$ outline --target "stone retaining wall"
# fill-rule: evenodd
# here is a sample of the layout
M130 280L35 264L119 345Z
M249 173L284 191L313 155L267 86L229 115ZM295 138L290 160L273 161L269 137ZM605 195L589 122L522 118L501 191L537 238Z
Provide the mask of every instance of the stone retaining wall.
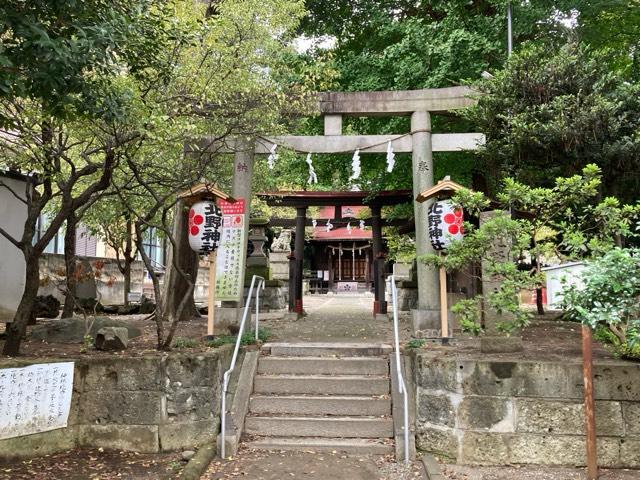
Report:
M220 399L220 381L231 356L231 345L210 352L198 353L174 353L134 357L87 357L75 359L8 360L0 362L0 368L13 368L38 363L61 361L75 361L73 395L67 428L15 438L0 440L0 460L6 460L41 456L77 447L100 447L149 453L190 448L205 441L215 438L219 427Z
M77 297L98 297L103 305L122 305L124 301L124 277L118 268L116 259L100 257L78 257L77 261L79 265L85 264L85 271L91 270L97 272L96 265L100 266L98 277L79 282ZM38 295L53 295L62 303L64 303L64 296L65 268L64 255L45 253L40 257L40 270L41 284L38 291ZM144 267L142 261L133 261L131 268L131 291L142 293L144 284Z
M456 463L474 465L536 464L585 466L584 416L582 404L583 386L581 364L577 362L510 361L463 357L444 357L440 354L419 352L413 356L413 367L416 390L416 442L418 449L436 454ZM640 363L606 361L594 365L599 465L612 467L640 468Z

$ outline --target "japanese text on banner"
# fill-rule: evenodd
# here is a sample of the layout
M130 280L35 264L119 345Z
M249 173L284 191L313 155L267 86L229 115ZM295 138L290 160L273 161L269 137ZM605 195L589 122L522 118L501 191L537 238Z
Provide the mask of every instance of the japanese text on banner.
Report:
M239 199L233 203L225 201L220 201L219 205L222 211L223 221L222 236L217 254L216 277L216 300L235 301L241 301L244 289L245 249L246 245L245 232L246 213L244 199Z

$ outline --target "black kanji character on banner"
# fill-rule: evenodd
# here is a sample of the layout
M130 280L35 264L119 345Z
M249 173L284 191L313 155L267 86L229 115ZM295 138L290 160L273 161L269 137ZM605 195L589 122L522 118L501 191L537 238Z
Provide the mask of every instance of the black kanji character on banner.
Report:
M443 250L445 246L443 239L444 232L441 226L443 222L442 218L443 210L442 204L435 202L429 207L428 216L428 227L430 240L432 245L435 250Z
M202 235L202 240L203 244L206 242L211 242L217 247L218 244L221 236L219 230L205 230Z

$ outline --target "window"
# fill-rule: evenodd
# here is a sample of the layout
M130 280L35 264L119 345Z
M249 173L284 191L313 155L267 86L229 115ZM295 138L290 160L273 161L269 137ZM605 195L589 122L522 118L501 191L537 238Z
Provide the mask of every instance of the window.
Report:
M156 228L152 227L144 233L143 247L146 254L148 255L155 270L162 270L165 268L164 247L162 239L159 236Z
M45 253L64 254L64 230L62 227L48 244L44 251ZM36 225L36 230L33 241L34 244L41 239L50 224L50 220L47 214L41 214Z

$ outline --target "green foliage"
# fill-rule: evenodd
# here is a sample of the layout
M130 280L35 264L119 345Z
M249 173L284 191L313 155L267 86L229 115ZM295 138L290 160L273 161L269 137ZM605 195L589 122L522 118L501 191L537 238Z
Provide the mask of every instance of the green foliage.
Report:
M412 349L419 349L423 347L427 341L424 339L413 338L406 343L406 347Z
M499 207L503 208L485 216L479 226L465 221L465 238L449 246L446 256L431 254L418 259L435 268L443 267L450 272L475 264L483 264L483 278L499 282L499 288L478 298L461 301L453 308L462 319L463 328L477 335L482 331L479 326L483 308L489 308L502 316L506 320L496 323L497 330L509 334L529 324L530 313L519 306L519 295L522 290L531 290L542 287L544 279L539 267L547 259L577 259L601 254L614 248L617 242L635 237L640 211L638 206L621 205L617 199L605 198L597 202L601 176L599 168L589 164L578 175L557 178L552 188L534 188L510 178L505 179L503 189L497 196ZM475 216L489 207L489 201L482 194L463 189L451 198L455 204L465 209L468 215Z
M407 235L399 234L396 229L389 231L385 237L387 242L388 254L389 259L396 262L409 263L413 262L416 257L416 248L414 239Z
M636 249L629 250L614 248L601 257L588 262L582 276L582 285L564 285L561 304L569 318L589 326L596 331L598 338L612 345L615 351L622 356L640 359L640 250Z
M461 300L452 306L452 311L459 319L462 330L476 336L481 334L483 330L480 323L481 319L481 307L482 297L479 296L474 298Z
M226 344L235 344L237 340L237 335L219 335L214 340L207 342L207 346L214 348L216 348ZM251 345L256 343L255 335L255 331L252 330L244 333L241 337L240 344L244 346L247 345ZM267 341L271 335L270 329L263 328L259 330L258 336L259 341L263 343Z
M92 346L94 342L94 338L91 335L87 334L83 336L83 342L81 347L80 348L80 353L86 353Z
M58 116L89 113L93 116L124 100L116 93L119 77L125 69L130 75L141 77L152 74L156 75L167 66L164 62L168 57L162 53L169 47L172 26L169 21L173 2L144 0L103 2L99 0L65 1L34 0L27 2L16 0L5 0L0 7L2 43L0 56L0 97L8 99L20 98L40 101L43 108L42 113ZM0 120L12 120L1 112Z
M487 137L486 145L478 153L487 170L488 178L500 179L504 176L511 176L520 182L532 185L551 186L556 176L577 174L588 164L598 165L602 172L601 192L629 201L635 199L640 180L636 173L640 168L640 137L637 133L640 128L640 83L629 84L612 71L608 63L608 53L594 52L583 46L571 43L558 49L549 45L532 44L511 57L503 70L496 72L493 78L477 82L475 86L480 92L477 105L467 110L466 115ZM498 190L494 182L493 191Z
M173 344L173 348L186 349L194 348L198 347L200 343L197 339L184 337L175 337Z

